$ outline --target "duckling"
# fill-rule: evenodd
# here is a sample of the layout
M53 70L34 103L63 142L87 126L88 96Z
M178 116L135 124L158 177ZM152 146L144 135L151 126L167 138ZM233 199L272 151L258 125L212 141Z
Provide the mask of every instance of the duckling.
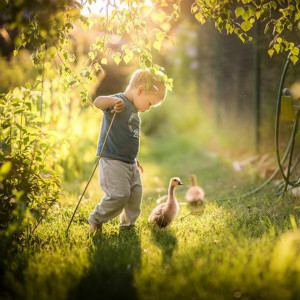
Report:
M192 204L199 203L203 203L204 196L205 194L203 189L197 185L196 184L196 180L195 175L191 175L190 178L191 186L186 193L186 198L188 202Z
M170 181L168 193L168 197L167 202L161 204L154 208L148 219L148 223L152 224L156 223L160 228L162 228L166 227L173 221L177 214L179 209L179 206L176 199L174 195L174 191L175 187L179 185L183 185L179 177L173 177Z

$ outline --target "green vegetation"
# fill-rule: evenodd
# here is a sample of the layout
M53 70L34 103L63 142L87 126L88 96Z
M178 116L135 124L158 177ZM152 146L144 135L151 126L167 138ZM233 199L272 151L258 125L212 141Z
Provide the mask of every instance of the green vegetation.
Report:
M142 213L135 230L119 231L117 219L105 224L103 235L98 233L92 234L87 223L87 217L100 198L101 193L95 176L71 228L69 237L65 237L65 231L75 205L78 195L67 194L61 202L53 207L32 238L14 257L13 263L8 264L4 277L4 285L7 299L13 296L18 299L179 299L235 299L299 299L300 280L299 249L300 243L298 225L300 213L299 198L295 199L288 195L284 198L276 198L270 193L263 193L253 198L221 203L214 202L214 198L232 193L233 189L240 193L250 189L249 182L257 185L257 180L245 172L241 175L233 172L231 166L219 157L210 155L201 148L201 142L196 142L190 135L179 136L167 139L145 139L141 155L144 169L143 180L145 189ZM151 229L147 223L147 217L159 196L165 194L170 176L179 176L188 185L188 175L192 173L196 173L199 182L206 190L207 198L204 210L200 207L192 207L185 205L184 195L186 186L176 190L177 199L181 203L179 216L171 226L164 230Z
M142 1L120 0L117 6L114 1L98 1L100 14L87 16L81 14L84 3L93 4L96 0L78 1L0 0L0 67L1 71L0 120L0 299L235 299L300 299L300 207L299 198L287 193L284 197L276 197L272 186L251 198L220 202L214 201L220 197L243 194L260 184L261 179L251 167L243 172L234 172L230 159L233 155L243 157L252 155L252 133L238 121L243 118L245 124L250 117L229 112L223 120L232 131L216 126L215 118L224 105L233 111L233 106L243 106L241 99L222 101L220 92L221 68L217 68L221 61L218 39L198 39L196 26L184 27L184 18L191 15L201 24L211 21L220 32L237 35L243 42L251 41L253 36L257 36L254 25L261 21L265 30L265 39L272 42L263 48L271 58L274 53L289 52L293 64L297 62L300 50L297 46L300 12L299 1L200 0L188 2L178 0ZM174 94L169 95L166 103L143 116L143 135L139 160L146 171L143 175L144 189L142 213L134 230L119 231L117 218L105 224L103 235L91 233L87 221L88 215L101 198L102 193L95 175L76 215L68 236L64 234L76 204L94 164L96 145L102 114L90 107L93 99L108 78L104 91L120 92L133 69L147 67L172 89L175 77ZM180 205L180 214L170 228L159 230L148 227L147 218L158 198L165 194L169 179L178 175L186 185L175 190ZM183 198L188 186L188 177L194 173L206 192L206 207L188 206ZM237 87L237 96L252 100L245 88L251 76L245 76L245 81ZM240 68L227 68L237 79L249 70ZM274 69L269 69L273 76L266 78L268 82L275 80ZM251 54L247 55L249 68L253 65ZM206 59L213 69L205 68ZM199 82L207 86L203 91ZM230 95L230 89L223 92Z
M51 181L42 177L50 174L47 167L51 164L55 172L50 176L63 175L67 180L66 164L76 163L68 153L57 155L57 152L65 152L68 146L61 146L59 151L56 146L61 144L62 136L58 134L51 145L45 142L49 135L39 131L41 141L35 142L31 135L29 122L39 114L40 120L35 119L43 129L58 132L67 131L80 112L80 104L91 104L93 89L98 83L100 71L103 80L104 67L109 61L119 65L127 65L136 59L135 64L142 68L148 68L161 81L165 82L168 90L173 89L173 79L163 72L164 68L155 62L155 54L161 51L166 52L171 46L173 39L171 32L180 16L181 9L190 5L181 5L180 1L158 1L156 5L140 1L120 1L119 6L109 1L99 1L99 15L86 17L81 14L84 2L65 0L52 5L38 1L21 0L16 2L2 1L0 6L1 34L7 47L15 48L12 52L2 51L8 59L19 54L24 49L28 50L35 70L23 68L30 78L25 84L22 76L11 76L20 73L19 63L0 62L6 68L12 67L13 71L7 73L6 83L2 88L6 94L2 94L0 111L3 116L0 123L1 168L18 154L26 164L19 170L28 168L28 173L33 174L40 178L40 182ZM287 31L293 31L295 37L299 20L298 5L287 4L283 1L265 3L260 1L220 1L211 0L191 3L192 13L202 25L208 20L212 20L219 31L223 29L228 33L235 33L242 41L251 40L247 33L256 21L267 22L267 26L273 25L274 37L271 44L278 53L285 50L291 53L291 59L295 64L298 59L299 49L292 43L280 36ZM41 219L33 214L32 210L39 206L40 202L53 204L59 193L59 180L51 183L53 195L40 192L38 184L32 189L30 176L23 176L24 181L21 188L18 181L14 188L2 189L1 197L16 202L21 202L28 214L25 219L33 219L26 228L32 233ZM94 35L88 43L83 42L82 49L76 43L76 37L80 39L79 30L92 30L94 26ZM37 196L28 201L24 199L29 189ZM38 211L44 218L48 204ZM14 217L9 219L2 227L5 231ZM13 207L9 207L10 214L17 214ZM6 204L1 204L1 208L7 211ZM114 46L116 38L119 44ZM66 116L60 121L60 115ZM22 229L15 227L15 232ZM29 58L28 52L23 56ZM40 150L40 155L34 156ZM90 4L97 1L90 0Z

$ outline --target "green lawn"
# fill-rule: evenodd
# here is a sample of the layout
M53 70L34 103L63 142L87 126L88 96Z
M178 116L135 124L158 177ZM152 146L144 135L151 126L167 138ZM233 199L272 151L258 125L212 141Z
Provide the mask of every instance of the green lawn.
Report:
M87 216L103 195L98 186L96 173L72 225L69 236L65 238L65 231L78 198L77 193L66 193L63 202L56 206L38 229L30 245L25 248L24 252L15 254L13 264L9 265L3 282L7 299L116 299L284 299L300 299L300 231L295 228L295 221L299 227L300 201L291 197L278 198L265 191L252 198L219 203L214 201L218 197L242 193L259 184L259 180L253 175L234 172L231 166L222 158L203 150L200 143L188 137L178 137L172 140L145 140L142 146L140 158L145 170L143 175L144 191L142 213L135 230L119 231L117 219L105 224L103 234L91 234L87 222ZM156 199L166 193L169 179L174 176L179 176L186 185L177 188L176 194L180 207L179 215L169 228L161 230L150 228L147 223L147 217L156 204ZM199 184L203 186L207 196L204 210L186 205L184 197L189 174L196 174ZM85 181L79 186L73 190L83 190Z

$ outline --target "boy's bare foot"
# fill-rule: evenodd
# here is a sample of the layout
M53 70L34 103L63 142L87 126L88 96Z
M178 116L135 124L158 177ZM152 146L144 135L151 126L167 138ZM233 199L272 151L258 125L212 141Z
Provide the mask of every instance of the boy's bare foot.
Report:
M91 228L92 231L96 231L97 230L101 232L102 232L102 224L92 223L94 222L89 222L89 224Z

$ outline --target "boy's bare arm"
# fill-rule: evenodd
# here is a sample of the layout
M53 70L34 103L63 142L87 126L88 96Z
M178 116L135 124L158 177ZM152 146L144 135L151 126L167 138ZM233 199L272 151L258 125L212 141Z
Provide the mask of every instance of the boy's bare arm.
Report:
M119 113L124 110L124 101L121 99L117 99L113 97L105 96L98 96L94 101L94 105L98 108L104 110L108 108L113 107L112 113L116 112Z

